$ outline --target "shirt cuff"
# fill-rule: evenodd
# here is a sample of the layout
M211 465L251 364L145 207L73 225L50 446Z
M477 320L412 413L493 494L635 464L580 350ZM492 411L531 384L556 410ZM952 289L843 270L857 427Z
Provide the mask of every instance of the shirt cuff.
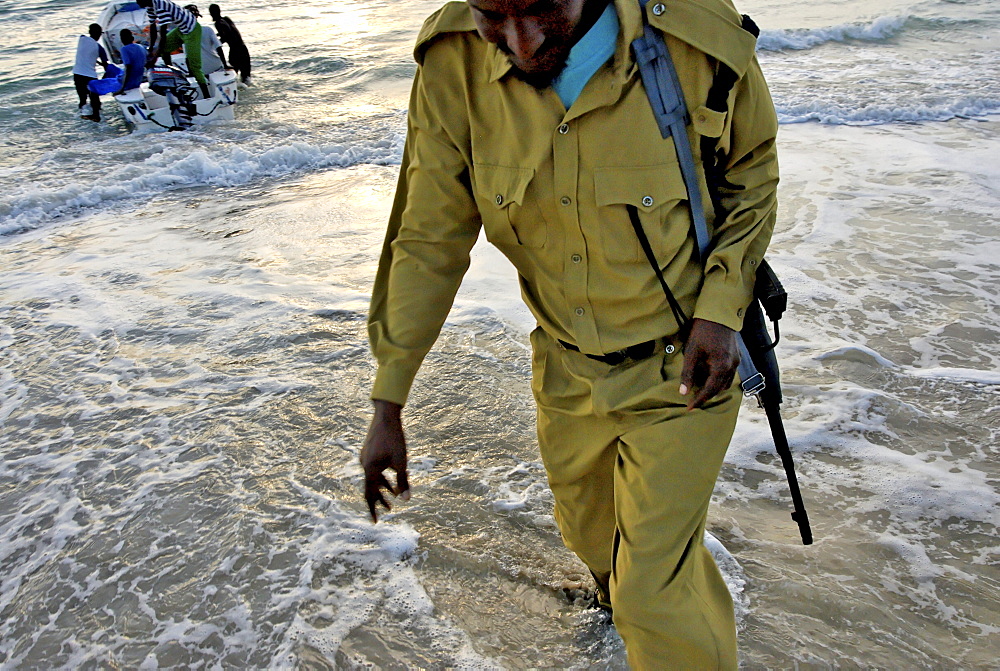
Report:
M752 299L752 290L744 288L741 283L739 287L725 282L709 282L707 277L700 293L693 317L714 322L724 325L737 332L742 329L745 312Z
M371 399L389 401L404 407L417 371L408 366L396 363L397 364L380 364L377 371L371 394Z

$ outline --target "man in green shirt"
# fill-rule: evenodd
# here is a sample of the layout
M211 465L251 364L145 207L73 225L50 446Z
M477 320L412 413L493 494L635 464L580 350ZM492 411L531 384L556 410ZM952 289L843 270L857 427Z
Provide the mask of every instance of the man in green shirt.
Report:
M729 0L652 0L646 11L650 24L665 35L691 115L689 131L698 161L701 135L715 140L725 178L718 217L710 217L711 254L699 260L684 183L671 139L662 139L629 47L644 25L637 0L470 0L447 4L427 20L419 36L403 163L372 300L368 334L379 365L372 394L376 410L361 456L372 518L386 490L405 499L410 497L401 413L415 374L442 327L481 229L517 268L523 298L540 325L531 335L540 451L555 498L555 516L565 542L595 574L601 604L611 609L633 668L735 668L737 658L732 601L716 565L702 543L709 499L736 422L740 395L734 379L739 357L735 337L752 295L753 279L774 227L777 175L774 108L754 54L754 42ZM666 280L692 327L682 333L633 231L628 210L637 212ZM704 104L720 61L737 73L726 113L708 109ZM386 468L397 472L394 487L384 476Z

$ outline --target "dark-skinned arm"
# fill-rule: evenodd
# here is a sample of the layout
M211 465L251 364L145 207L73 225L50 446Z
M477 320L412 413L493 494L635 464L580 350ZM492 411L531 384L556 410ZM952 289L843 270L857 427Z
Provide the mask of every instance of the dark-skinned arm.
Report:
M735 337L742 325L745 308L751 303L756 272L767 246L775 223L778 170L775 140L777 123L774 107L758 64L754 59L747 71L734 87L727 124L718 145L723 150L725 183L720 187L720 207L711 226L712 242L705 264L705 275L685 349L682 394L694 392L687 408L697 408L732 384L740 358Z
M122 95L125 91L124 83L129 79L130 72L134 66L132 66L126 63L124 66L124 73L122 77L122 85L120 89L114 94L115 96Z
M162 56L165 64L170 64L170 55L161 49L165 45L167 29L165 26L161 27L153 25L150 30L151 40L148 62L151 66L155 62L158 57Z
M481 221L471 187L468 125L454 122L453 110L467 107L462 87L453 84L461 80L463 64L450 58L447 51L437 52L432 45L425 54L420 51L408 113L407 133L396 193L373 288L368 327L372 350L378 364L372 392L376 412L360 456L366 475L365 496L373 519L377 519L377 504L388 506L384 490L406 499L409 494L406 466L406 447L400 415L417 371L444 324L470 260L469 254L480 233ZM382 472L389 468L397 473L394 488ZM424 77L425 66L436 76Z
M159 44L158 35L158 29L159 27L155 20L151 20L149 27L150 42L148 48L148 55L152 58L157 51L157 45Z
M407 468L407 453L401 418L401 405L390 401L374 400L374 415L360 454L360 461L365 473L365 486L364 493L373 523L378 521L377 505L381 504L387 510L391 510L391 506L385 497L384 492L388 492L406 502L410 497ZM387 468L396 472L396 486L391 485L384 472Z

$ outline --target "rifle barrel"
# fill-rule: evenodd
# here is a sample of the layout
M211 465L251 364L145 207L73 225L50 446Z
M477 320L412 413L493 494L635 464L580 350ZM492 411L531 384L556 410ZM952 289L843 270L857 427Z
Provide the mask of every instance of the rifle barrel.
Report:
M783 425L778 404L770 401L763 404L772 434L777 452L781 460L788 482L793 505L791 516L798 526L803 544L808 545L813 544L813 537L807 513L801 495L794 468L794 463Z

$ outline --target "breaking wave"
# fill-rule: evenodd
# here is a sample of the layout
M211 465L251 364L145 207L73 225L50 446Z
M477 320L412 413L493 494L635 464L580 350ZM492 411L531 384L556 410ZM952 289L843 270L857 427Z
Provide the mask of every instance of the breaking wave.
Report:
M189 187L243 185L265 177L275 178L306 171L363 164L394 164L400 161L404 135L390 131L382 138L359 145L340 143L320 144L298 141L283 145L257 148L241 146L219 147L191 146L179 147L173 142L157 139L152 152L143 161L113 163L96 181L78 173L66 181L47 179L40 182L28 179L13 184L0 199L0 235L9 235L34 229L56 218L81 214L129 201L147 200L158 193ZM150 142L129 137L126 142Z
M911 105L871 105L855 108L819 100L783 104L776 101L779 122L783 124L798 123L813 121L829 125L875 125L893 123L944 121L955 119L981 119L987 116L1000 114L1000 99L988 97L982 98L964 97L951 103L937 104L926 104L918 101Z
M869 42L885 42L899 35L905 31L927 28L937 31L941 29L970 22L950 19L931 19L904 15L902 16L882 16L867 22L856 22L821 28L797 29L763 30L757 41L757 49L763 51L804 50L828 43L856 41Z
M764 30L758 38L757 47L762 51L799 50L807 49L829 42L845 42L849 40L874 41L883 41L900 33L910 17L897 17L880 17L868 23L856 23L813 29Z

